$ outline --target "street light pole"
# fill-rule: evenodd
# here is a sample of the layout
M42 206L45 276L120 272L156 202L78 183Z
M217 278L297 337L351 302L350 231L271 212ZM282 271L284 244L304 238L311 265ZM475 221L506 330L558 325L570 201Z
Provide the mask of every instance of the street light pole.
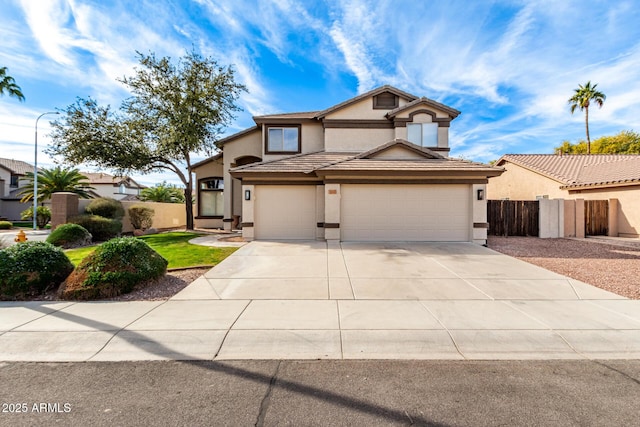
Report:
M38 177L37 163L38 147L38 130L37 132L39 119L45 115L52 114L61 114L58 112L45 112L40 115L36 120L35 127L35 138L34 161L34 180L33 203L33 229L36 230L37 228L37 201L38 193L37 195Z

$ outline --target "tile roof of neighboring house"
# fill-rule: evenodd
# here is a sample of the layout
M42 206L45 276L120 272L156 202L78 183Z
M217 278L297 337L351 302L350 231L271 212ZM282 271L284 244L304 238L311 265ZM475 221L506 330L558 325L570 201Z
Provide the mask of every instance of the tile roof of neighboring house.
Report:
M22 161L4 158L0 158L0 166L8 170L13 174L20 175L26 175L27 172L33 172L34 167L30 164Z
M121 183L125 183L129 185L128 186L136 188L147 188L144 186L139 184L134 180L127 176L115 176L105 173L79 172L87 177L91 185L108 184L117 185Z
M576 155L536 154L510 154L502 156L495 164L500 166L506 162L510 162L543 175L560 183L562 188L571 188L601 186L610 186L627 185L640 182L640 155L606 154Z

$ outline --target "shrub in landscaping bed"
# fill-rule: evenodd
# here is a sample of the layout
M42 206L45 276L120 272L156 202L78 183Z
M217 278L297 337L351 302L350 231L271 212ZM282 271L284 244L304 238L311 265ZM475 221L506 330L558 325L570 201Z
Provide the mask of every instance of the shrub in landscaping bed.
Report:
M86 213L103 217L111 219L121 219L124 215L124 209L122 204L120 201L110 198L98 198L93 200L89 203L85 209Z
M130 292L136 285L162 277L166 272L168 262L144 242L135 238L126 237L113 239L100 245L93 253L86 257L61 286L59 292L59 296L64 299L78 299L82 300L108 298Z
M6 221L0 221L0 229L11 229L13 226L12 222Z
M71 223L67 223L59 226L49 235L46 241L54 245L67 249L85 246L91 244L92 236L85 228L80 225Z
M44 229L49 222L51 218L51 212L49 208L44 206L38 206L36 212L36 224L39 229ZM33 207L25 210L21 212L21 220L33 220Z
M85 214L71 217L67 220L70 223L77 224L85 228L93 237L93 241L105 241L117 236L122 232L122 221L115 219L111 219L95 215Z
M73 270L73 265L61 249L45 242L25 242L0 250L0 299L20 299L41 294L50 289L57 288Z
M153 221L154 209L147 206L141 205L133 205L128 210L130 221L132 225L135 230L145 230L149 229L152 225Z

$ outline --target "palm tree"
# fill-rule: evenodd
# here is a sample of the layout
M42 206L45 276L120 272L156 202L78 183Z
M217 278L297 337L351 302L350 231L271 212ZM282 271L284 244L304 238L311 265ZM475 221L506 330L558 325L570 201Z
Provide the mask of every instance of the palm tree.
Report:
M2 95L6 92L10 96L16 97L19 101L24 101L25 99L20 87L16 84L14 78L6 74L7 70L7 67L0 67L0 95Z
M93 197L88 191L94 189L90 185L86 176L81 174L78 169L64 169L58 166L51 169L44 168L38 171L38 201L41 202L50 198L53 193L60 192L71 192L77 194L81 198L89 199ZM31 182L21 187L21 192L18 194L22 196L21 202L24 203L33 200L33 172L28 172L25 177Z
M184 203L185 199L183 190L174 185L168 184L165 180L164 182L157 184L153 187L143 189L140 194L140 199L143 201L147 201L169 203Z
M597 83L592 86L589 80L585 85L579 85L578 89L574 90L574 95L567 101L571 106L571 113L573 114L576 109L585 110L586 138L587 136L587 154L590 154L590 140L588 120L588 110L591 102L593 102L601 108L606 98L605 94L597 90L596 91Z

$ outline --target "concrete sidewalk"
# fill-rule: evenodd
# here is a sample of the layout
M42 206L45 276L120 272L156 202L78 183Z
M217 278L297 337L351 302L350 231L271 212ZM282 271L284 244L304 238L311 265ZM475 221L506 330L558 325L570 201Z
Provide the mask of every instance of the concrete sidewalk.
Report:
M173 359L177 360L278 359L640 359L640 301L629 300L473 244L401 243L331 243L311 241L307 242L251 242L168 301L150 302L56 302L0 303L0 360L41 361L107 361Z

